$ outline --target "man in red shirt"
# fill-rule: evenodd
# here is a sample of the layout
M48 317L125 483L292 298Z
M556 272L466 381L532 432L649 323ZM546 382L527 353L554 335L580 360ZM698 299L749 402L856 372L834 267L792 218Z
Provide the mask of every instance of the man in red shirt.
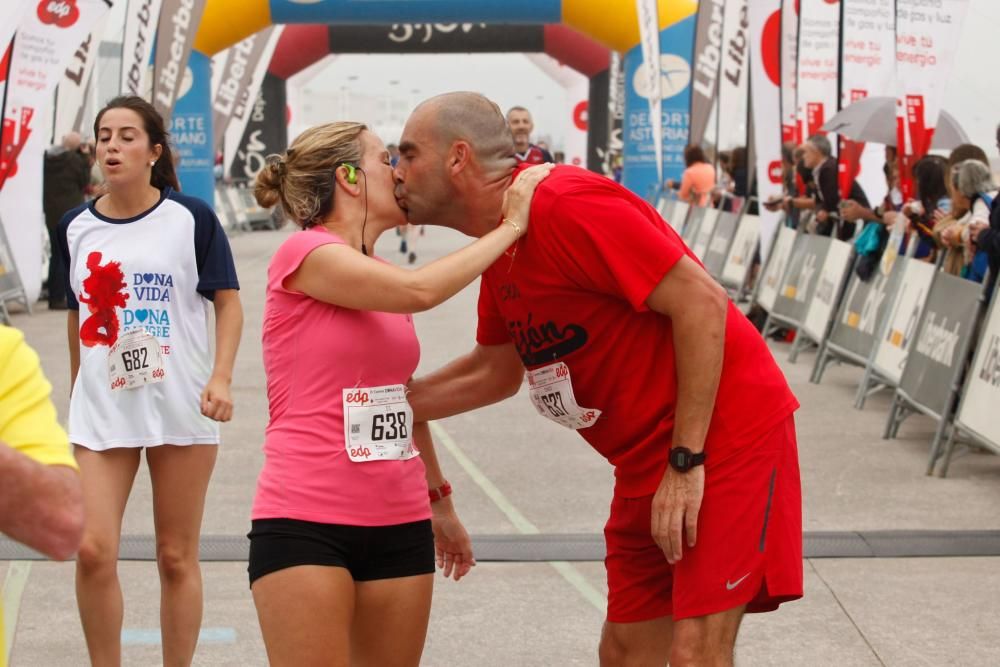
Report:
M531 114L525 107L515 106L510 109L507 114L507 122L513 137L514 145L514 156L518 164L540 164L553 162L553 156L544 148L530 143L530 138L534 128L533 121Z
M615 466L615 496L605 530L609 595L607 618L600 646L601 665L664 664L730 665L740 619L745 611L767 611L802 595L801 500L793 411L799 406L761 337L652 207L612 181L575 167L557 167L536 190L531 209L532 230L483 274L476 345L471 353L412 383L409 398L417 419L438 419L495 402L518 392L526 368L531 399L540 414L576 431ZM497 105L474 93L453 93L430 99L416 109L404 128L396 173L398 200L413 224L445 224L475 237L498 225L504 189L516 175L509 138Z

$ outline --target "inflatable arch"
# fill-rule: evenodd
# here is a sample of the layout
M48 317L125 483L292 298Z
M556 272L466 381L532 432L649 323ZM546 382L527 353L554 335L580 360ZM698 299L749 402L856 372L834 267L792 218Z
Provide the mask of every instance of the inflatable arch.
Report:
M460 25L407 24L354 26L305 24L287 26L278 41L268 68L268 75L285 81L331 54L362 53L496 53L500 52L545 53L589 79L589 91L582 94L594 111L587 126L583 124L585 109L566 108L567 115L575 111L573 120L577 122L578 150L574 154L584 159L574 162L596 171L601 170L608 132L609 49L576 31L560 24L521 26L513 29L505 25L468 24ZM590 146L589 154L583 154L584 140Z
M641 63L636 5L630 0L610 3L605 0L413 0L382 0L373 3L356 0L208 0L195 42L190 65L194 81L192 91L178 103L177 112L192 114L200 108L210 118L210 78L209 57L272 24L369 25L373 24L460 23L510 24L521 25L560 24L575 29L603 46L625 54L626 97L624 138L625 148L625 185L644 196L657 186L646 100L631 82ZM658 0L662 54L677 54L690 72L694 20L698 0ZM676 158L686 141L690 75L681 86L671 92L673 107L664 102L662 122L667 159ZM212 196L212 174L201 159L199 168L186 170L185 189L210 201ZM678 176L682 165L667 162L665 176ZM552 54L572 66L570 54Z

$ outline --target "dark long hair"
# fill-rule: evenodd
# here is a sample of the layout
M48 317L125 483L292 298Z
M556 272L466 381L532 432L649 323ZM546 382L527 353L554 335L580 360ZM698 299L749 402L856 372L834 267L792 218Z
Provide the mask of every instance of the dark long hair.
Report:
M707 159L703 150L700 145L690 144L684 150L684 155L685 165L688 167L700 162L707 162Z
M927 155L919 159L913 167L912 171L917 193L924 209L924 217L929 219L935 209L939 200L948 196L946 183L947 163L945 158L935 155Z
M150 184L160 190L168 186L176 190L180 189L174 165L174 161L169 142L169 137L163 118L151 104L139 96L119 96L109 101L97 115L94 124L94 136L98 138L100 125L103 115L109 110L118 108L131 110L135 112L142 118L144 131L149 135L150 147L160 144L162 151L152 170Z

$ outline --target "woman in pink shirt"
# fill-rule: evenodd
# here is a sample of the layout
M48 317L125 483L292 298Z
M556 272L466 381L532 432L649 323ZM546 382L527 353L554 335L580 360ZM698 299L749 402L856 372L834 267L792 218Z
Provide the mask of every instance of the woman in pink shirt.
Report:
M552 166L540 166L524 172L507 192L505 216L497 228L465 248L417 270L404 270L369 254L380 234L407 221L394 196L393 168L384 144L361 123L339 122L314 127L302 134L285 154L272 159L257 179L256 198L263 207L281 204L287 216L302 227L282 244L269 264L263 331L263 353L270 413L264 448L265 458L253 504L249 571L251 587L271 665L418 665L429 617L435 556L445 575L460 579L474 564L469 537L454 511L426 424L414 426L404 387L417 367L420 352L410 313L431 309L466 286L508 249L527 228L531 194ZM508 174L515 164L498 144L495 168Z
M679 200L699 206L707 206L716 181L716 175L714 167L709 163L701 147L696 145L690 145L685 148L684 157L686 166L679 185L672 179L668 179L667 187L673 189L679 188Z

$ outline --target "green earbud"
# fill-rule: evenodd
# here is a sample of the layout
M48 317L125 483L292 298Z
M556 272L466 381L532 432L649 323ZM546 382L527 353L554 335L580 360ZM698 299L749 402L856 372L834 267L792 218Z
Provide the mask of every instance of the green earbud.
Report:
M356 167L346 162L341 164L347 171L347 182L350 184L356 184L357 180Z

